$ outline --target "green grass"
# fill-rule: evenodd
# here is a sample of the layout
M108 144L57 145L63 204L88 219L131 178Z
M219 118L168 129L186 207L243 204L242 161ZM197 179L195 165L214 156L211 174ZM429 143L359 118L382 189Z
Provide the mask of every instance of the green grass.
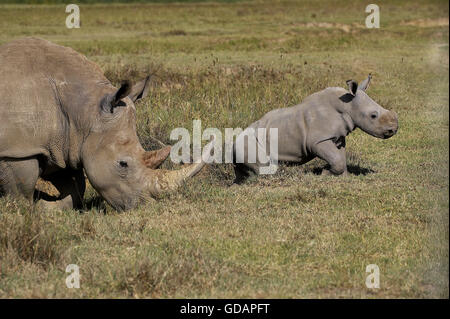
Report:
M124 79L138 80L149 72L156 73L150 95L138 104L138 134L146 148L157 148L150 135L170 144L169 133L175 127L192 128L192 119L202 119L202 127L244 127L271 109L297 104L308 95L328 86L344 86L349 77L360 81L372 71L374 78L368 94L383 106L398 112L400 129L396 136L386 141L376 139L356 130L347 140L351 174L346 177L319 176L314 173L325 164L318 159L303 166L282 166L275 176L265 176L238 187L228 187L234 177L231 165L212 165L178 191L130 212L117 214L89 188L84 212L36 212L26 203L8 198L0 198L0 297L145 297L168 298L200 297L301 298L448 298L448 257L449 165L448 112L449 98L448 3L441 1L410 1L380 2L381 29L364 28L365 5L362 1L296 1L181 4L80 5L82 28L69 30L64 27L66 14L63 6L0 5L0 44L24 36L34 35L74 48L101 66L110 80L117 84ZM365 287L366 267L377 263L381 273L381 288L373 291ZM67 264L78 264L81 276L81 289L66 289Z

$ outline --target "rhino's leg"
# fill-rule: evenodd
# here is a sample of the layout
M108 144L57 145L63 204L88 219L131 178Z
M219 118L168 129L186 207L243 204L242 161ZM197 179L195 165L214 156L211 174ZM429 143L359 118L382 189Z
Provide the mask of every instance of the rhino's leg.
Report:
M257 154L258 150L258 145L256 137L253 132L247 132L248 128L237 137L235 142L233 146L233 162L235 174L234 184L242 184L247 180L252 177L256 177L259 173L259 166ZM256 163L252 162L256 161Z
M254 164L235 163L234 166L235 176L235 180L232 182L235 184L241 184L243 183L251 177L257 176L257 166Z
M84 194L86 186L83 170L66 170L57 172L49 176L45 177L45 179L51 182L60 193L59 199L55 201L48 201L41 199L37 202L38 206L45 209L58 209L58 210L75 208L79 209L82 208Z
M235 184L241 184L248 180L249 179L257 176L259 171L259 167L257 163L248 163L248 156L245 152L242 158L244 159L244 163L238 163L237 161L237 157L236 148L234 148L233 161L234 168L235 174L235 180L232 182Z
M321 174L326 175L332 174L337 175L347 174L346 156L345 149L345 142L338 147L332 140L328 140L317 144L312 149L316 156L326 161L330 166L330 170L323 170Z
M23 196L31 202L33 201L33 196L36 183L39 176L39 160L35 157L22 159L0 159L0 193L9 194L16 196Z

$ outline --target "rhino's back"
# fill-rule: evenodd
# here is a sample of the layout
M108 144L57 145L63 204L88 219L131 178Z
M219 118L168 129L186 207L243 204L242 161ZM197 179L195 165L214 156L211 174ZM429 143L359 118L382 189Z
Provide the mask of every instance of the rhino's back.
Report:
M290 107L282 108L273 110L265 114L262 118L251 125L254 128L263 127L267 129L274 128L278 128L278 151L280 160L289 161L296 161L300 162L309 159L310 146L311 142L311 131L316 132L318 129L328 135L327 130L331 128L329 124L337 114L332 102L339 97L345 90L338 88L328 88L311 95L306 98L300 104Z
M306 154L305 145L304 141L306 137L306 132L305 127L303 124L303 114L301 105L296 105L296 106L281 108L270 111L257 121L248 126L255 129L259 128L263 128L267 129L267 133L270 134L270 129L276 128L278 131L278 152L279 160L286 161L301 161ZM269 143L269 139L267 139L267 143Z
M61 77L68 80L85 81L92 81L93 78L107 81L99 67L94 63L90 61L83 55L68 47L61 46L40 38L29 37L13 41L0 46L0 74L2 75L0 81L8 79L8 81L15 80L23 81L23 77L50 76L57 78Z
M34 38L24 38L0 46L0 157L22 157L34 155L40 153L51 156L57 157L57 162L61 162L65 145L65 115L58 102L54 87L68 85L89 86L90 82L107 81L99 67L72 49L57 45L42 39Z

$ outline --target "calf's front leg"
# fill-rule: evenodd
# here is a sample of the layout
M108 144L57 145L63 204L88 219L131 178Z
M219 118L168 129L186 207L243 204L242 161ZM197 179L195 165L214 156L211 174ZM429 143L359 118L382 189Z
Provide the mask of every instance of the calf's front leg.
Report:
M313 151L315 155L324 160L330 165L330 170L322 170L322 175L331 175L329 174L338 175L347 175L346 155L345 150L345 139L339 146L331 140L327 140L317 144L313 146Z

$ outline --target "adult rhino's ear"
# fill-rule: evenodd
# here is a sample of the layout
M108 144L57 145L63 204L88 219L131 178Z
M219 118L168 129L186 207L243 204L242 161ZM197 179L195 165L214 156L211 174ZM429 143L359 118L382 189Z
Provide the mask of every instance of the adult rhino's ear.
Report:
M354 96L356 95L356 92L358 88L358 83L355 81L351 80L347 80L346 83L351 94Z
M366 79L358 85L358 89L360 89L364 91L366 91L369 86L370 82L372 77L371 74L369 74L367 79Z
M145 79L137 83L133 86L129 95L130 99L134 102L147 96L149 91L150 83L150 76L147 76Z
M121 100L129 95L131 91L131 83L128 81L123 81L120 87L114 94L108 95L105 98L102 102L102 109L107 112L113 113L114 112L114 108L119 107L126 106L126 103L122 101Z

